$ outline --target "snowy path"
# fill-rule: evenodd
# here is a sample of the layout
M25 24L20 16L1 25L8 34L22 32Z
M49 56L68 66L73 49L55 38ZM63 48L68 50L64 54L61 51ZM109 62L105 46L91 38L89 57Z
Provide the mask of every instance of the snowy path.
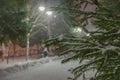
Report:
M72 62L65 64L61 65L60 60L56 60L58 61L52 61L48 63L44 64L42 64L42 65L37 63L36 65L31 67L26 70L10 74L8 74L10 75L4 78L5 79L0 79L1 80L67 80L67 77L71 76L71 75L67 70L71 68L71 66L75 66L78 64L76 62Z
M70 62L65 64L61 64L61 60L60 59L58 60L54 60L53 62L53 60L49 58L48 62L44 64L42 64L39 62L37 62L34 66L30 66L30 67L24 70L20 70L19 72L8 73L10 74L8 75L7 76L2 78L0 76L0 80L67 80L67 78L72 76L72 74L68 72L68 68L69 69L72 67L74 67L78 65L78 63L76 62ZM87 75L88 77L94 74L92 73L94 72L89 71L91 72L87 73ZM81 78L77 79L80 80L84 80Z

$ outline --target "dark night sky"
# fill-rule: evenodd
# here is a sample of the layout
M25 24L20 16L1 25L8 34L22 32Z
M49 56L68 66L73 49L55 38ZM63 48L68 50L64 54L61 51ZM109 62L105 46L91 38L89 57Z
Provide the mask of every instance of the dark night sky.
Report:
M55 6L60 5L60 0L33 0L35 1L31 4L33 4L32 7L37 10L39 6L43 6L46 7L46 10L50 9L50 7L57 7ZM86 28L90 31L92 31L96 28L92 27L94 25L90 25L92 24L90 22L89 25L86 26ZM86 10L89 11L94 11L95 7L96 6L89 5Z

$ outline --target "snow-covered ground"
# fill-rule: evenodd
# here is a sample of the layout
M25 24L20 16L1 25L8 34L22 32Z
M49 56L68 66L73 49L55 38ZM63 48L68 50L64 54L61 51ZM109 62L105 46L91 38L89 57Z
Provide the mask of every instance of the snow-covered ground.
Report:
M30 61L30 62L26 64L26 63L13 66L15 67L4 69L3 71L2 69L0 73L1 77L0 75L0 80L67 80L67 76L68 77L74 76L72 74L68 72L68 69L71 69L69 68L74 67L78 65L78 62L73 61L66 64L61 64L61 59L59 59L55 57L53 58L47 58L34 61ZM89 76L93 75L93 73L91 72L86 75ZM81 77L79 80L83 80Z
M8 64L6 60L4 60L4 61L3 63L1 59L0 61L0 70L3 69L7 69L5 68L11 67L17 64L21 64L26 63L26 57L18 57L15 59L11 58L11 60L10 58ZM36 56L32 56L31 58L30 56L30 61L32 61L36 59Z

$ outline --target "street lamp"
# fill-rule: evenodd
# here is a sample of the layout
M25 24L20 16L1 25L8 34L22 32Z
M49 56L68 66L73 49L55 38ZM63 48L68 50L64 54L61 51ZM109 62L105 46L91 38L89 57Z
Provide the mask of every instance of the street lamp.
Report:
M51 34L50 21L50 17L48 17L52 15L52 11L47 11L46 14L48 15L47 20L48 33L49 39L51 39Z
M51 27L50 27L50 20L52 15L53 15L53 12L52 11L45 11L45 7L39 7L39 9L42 12L44 11L44 12L46 15L44 15L47 20L46 21L47 21L47 26L44 27L47 28L47 31L48 31L48 36L50 40L52 36L51 36ZM51 52L51 46L48 48L50 53ZM55 17L53 16L55 19L56 15L55 15ZM46 16L46 15L48 15Z
M51 14L52 16L52 11L47 11L46 14L50 16Z
M44 10L46 15L47 14L48 15L47 20L47 27L49 39L51 38L51 34L50 23L50 17L48 16L51 16L53 14L52 11L45 11L45 7L41 6L40 5L39 10L43 12Z
M45 9L45 7L41 6L43 7L39 7L40 12L41 11L44 11Z

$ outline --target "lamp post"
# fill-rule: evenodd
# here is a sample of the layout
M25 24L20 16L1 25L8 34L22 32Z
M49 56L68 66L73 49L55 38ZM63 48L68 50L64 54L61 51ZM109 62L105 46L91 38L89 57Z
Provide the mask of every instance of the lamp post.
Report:
M49 39L51 39L52 35L51 37L51 33L50 22L50 16L52 15L52 11L47 11L46 13L48 16L47 20L48 32Z
M50 18L51 20L50 16L52 15L52 11L45 11L45 7L41 6L40 5L39 9L42 13L44 10L47 15L48 15L47 18L47 27L49 39L51 39L51 33L50 22ZM56 17L56 16L55 15L55 17Z
M52 35L51 34L50 20L51 20L51 17L53 13L52 13L52 11L45 11L45 7L39 7L39 10L42 12L43 12L43 10L46 15L43 14L47 20L46 20L47 21L47 27L46 27L48 32L48 36L50 40L52 38ZM51 46L49 46L49 48L48 48L49 52L51 52ZM55 19L56 15L55 16L53 16ZM47 15L47 16L46 16Z

